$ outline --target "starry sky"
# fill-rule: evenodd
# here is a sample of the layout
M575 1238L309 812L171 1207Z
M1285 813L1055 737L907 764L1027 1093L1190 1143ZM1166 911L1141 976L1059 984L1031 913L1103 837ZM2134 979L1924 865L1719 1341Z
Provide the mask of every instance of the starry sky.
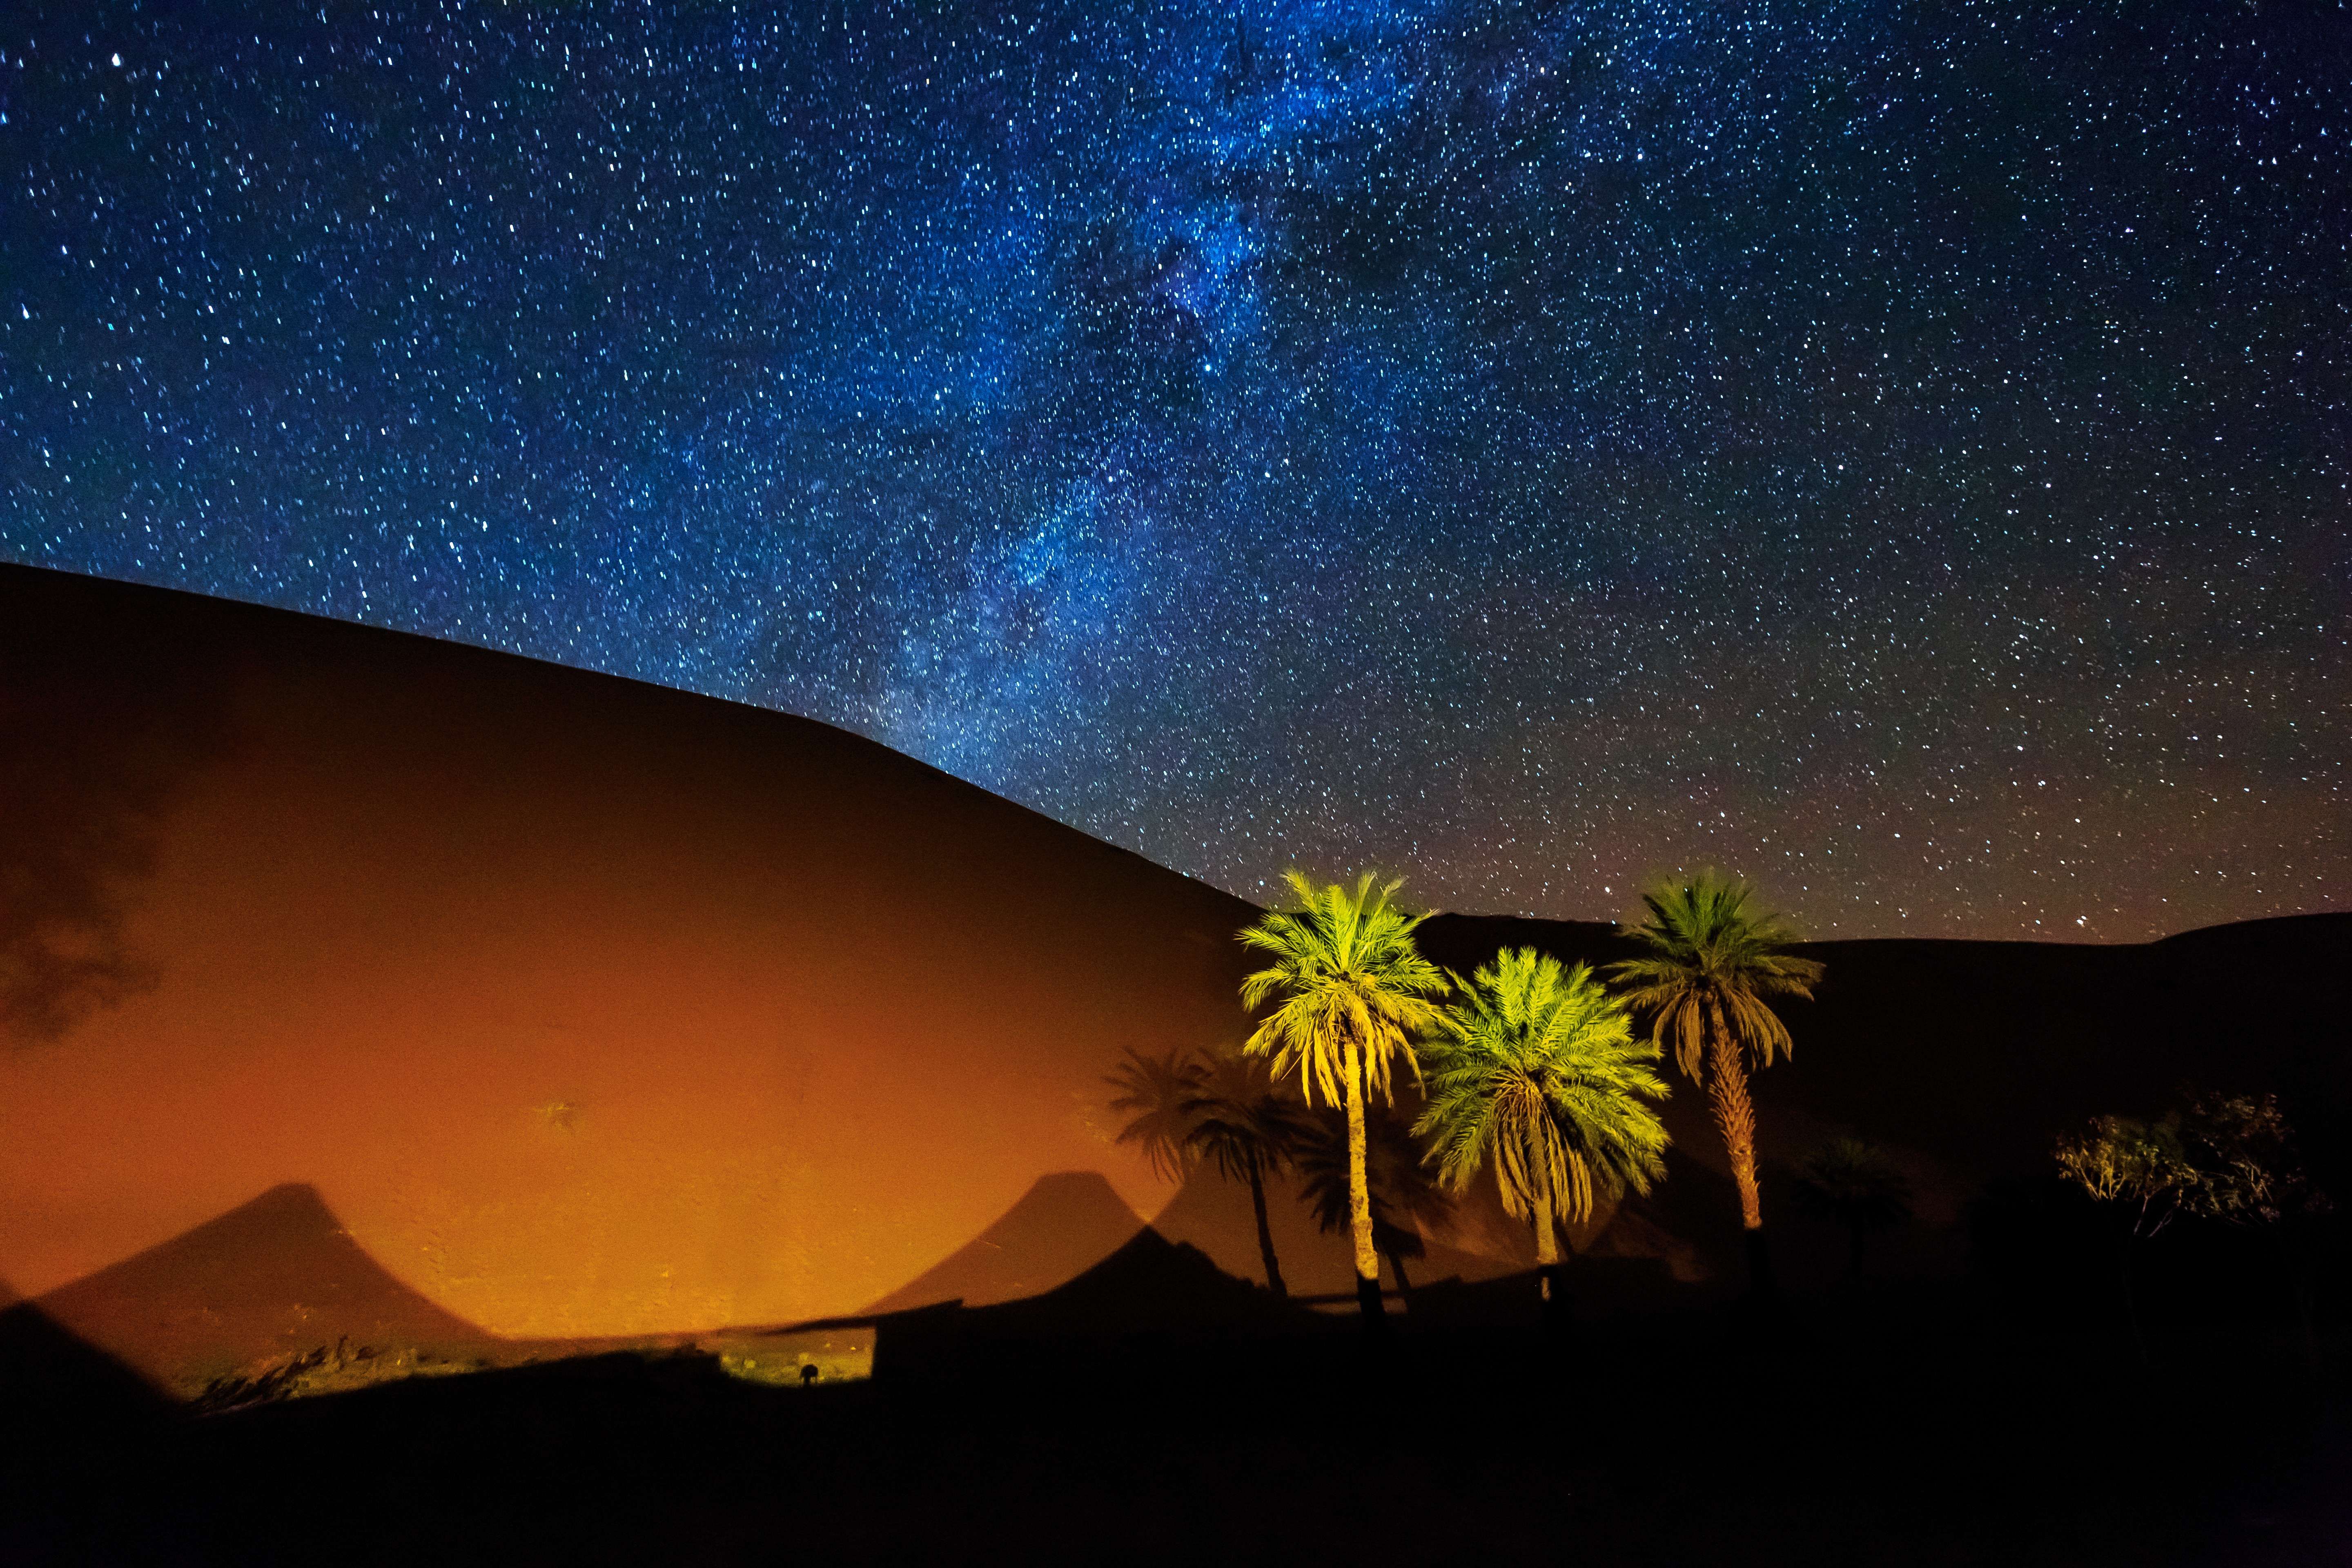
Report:
M1588 919L1624 914L1643 878L1706 862L1750 875L1810 933L2136 940L2222 921L2347 907L2352 566L2352 11L2339 5L1866 0L1722 4L498 4L486 0L247 5L25 0L0 25L0 556L409 629L767 705L847 727L1180 870L1263 898L1286 867L1396 871L1423 905Z

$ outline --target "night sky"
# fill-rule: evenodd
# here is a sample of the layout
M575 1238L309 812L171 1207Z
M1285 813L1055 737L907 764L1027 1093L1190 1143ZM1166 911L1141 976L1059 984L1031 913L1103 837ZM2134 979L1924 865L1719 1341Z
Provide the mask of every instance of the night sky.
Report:
M0 19L0 556L406 628L760 703L844 725L1170 866L1255 898L1288 866L1390 868L1424 905L1587 918L1622 914L1644 876L1710 861L1750 875L1812 933L2124 939L2351 902L2352 12L2333 4L1772 4L1074 5L317 4L239 6L48 0Z

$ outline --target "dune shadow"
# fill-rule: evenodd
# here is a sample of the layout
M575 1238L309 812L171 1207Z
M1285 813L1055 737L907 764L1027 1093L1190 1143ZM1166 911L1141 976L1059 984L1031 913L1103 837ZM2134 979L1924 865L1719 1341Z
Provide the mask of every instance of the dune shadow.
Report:
M270 1396L296 1375L322 1369L331 1357L347 1371L357 1362L412 1365L421 1357L471 1360L493 1354L504 1341L434 1303L391 1275L352 1238L313 1187L288 1183L151 1248L44 1294L35 1304L41 1316L181 1398L201 1398L206 1391L259 1380L258 1396Z

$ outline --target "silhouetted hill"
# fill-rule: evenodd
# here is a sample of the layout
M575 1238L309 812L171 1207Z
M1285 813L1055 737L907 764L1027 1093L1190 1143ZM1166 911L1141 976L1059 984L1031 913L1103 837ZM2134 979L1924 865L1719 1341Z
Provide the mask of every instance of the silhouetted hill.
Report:
M872 1304L866 1310L878 1315L951 1300L974 1307L1041 1295L1087 1270L1143 1231L1145 1224L1097 1172L1062 1172L1041 1177L1018 1202L970 1242L912 1281Z
M1315 1333L1329 1329L1331 1321L1223 1271L1199 1248L1171 1241L1148 1226L1086 1270L1045 1293L975 1308L950 1301L877 1316L873 1374L887 1381L946 1375L1017 1381L1087 1346L1124 1341L1197 1342L1244 1335Z
M396 1279L358 1246L310 1186L289 1183L174 1238L41 1297L35 1305L45 1318L161 1384L189 1394L213 1375L339 1342L385 1350L422 1347L449 1353L490 1346L493 1336L434 1304Z
M1192 1331L1213 1328L1301 1326L1314 1321L1253 1283L1224 1273L1200 1249L1169 1240L1147 1226L1083 1273L1039 1296L965 1312L966 1321L984 1333L1053 1339L1107 1334Z

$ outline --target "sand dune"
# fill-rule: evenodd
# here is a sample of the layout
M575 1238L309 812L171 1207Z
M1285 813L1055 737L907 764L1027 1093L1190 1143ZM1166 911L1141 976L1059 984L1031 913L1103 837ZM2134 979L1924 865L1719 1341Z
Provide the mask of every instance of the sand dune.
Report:
M48 764L0 772L7 820L43 815L46 843L83 847L88 861L35 868L58 888L96 866L131 895L114 940L130 983L58 1037L0 1059L0 1273L35 1295L189 1229L282 1181L310 1182L389 1273L457 1316L503 1335L635 1334L855 1311L938 1266L1050 1173L1095 1170L1132 1210L1155 1213L1169 1193L1113 1135L1102 1078L1126 1046L1158 1051L1232 1038L1242 960L1231 935L1248 906L851 735L781 715L470 648L194 596L0 568L0 700Z

